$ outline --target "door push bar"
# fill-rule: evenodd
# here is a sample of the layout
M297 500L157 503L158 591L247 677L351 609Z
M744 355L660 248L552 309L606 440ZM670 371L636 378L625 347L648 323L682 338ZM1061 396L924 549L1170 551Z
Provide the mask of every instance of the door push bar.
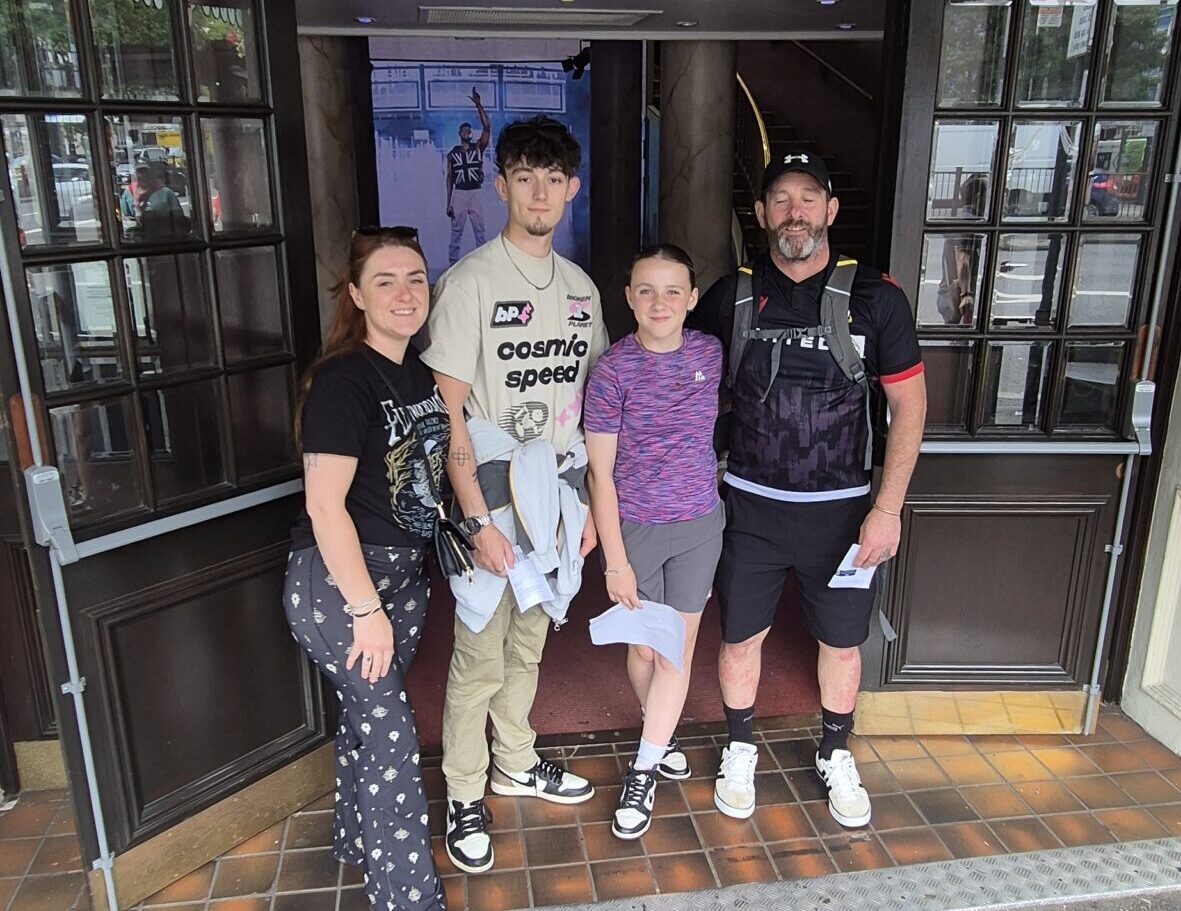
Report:
M79 556L69 525L58 468L50 465L34 465L24 471L35 540L39 545L53 548L60 566L78 562Z

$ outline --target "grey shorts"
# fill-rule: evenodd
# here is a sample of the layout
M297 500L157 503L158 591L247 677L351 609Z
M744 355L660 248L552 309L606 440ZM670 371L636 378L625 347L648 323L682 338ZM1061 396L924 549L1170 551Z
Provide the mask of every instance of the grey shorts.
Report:
M668 605L683 613L698 613L703 610L710 594L716 567L721 553L725 518L724 505L719 501L714 510L702 517L678 522L650 525L621 521L621 531L627 557L636 575L639 598Z

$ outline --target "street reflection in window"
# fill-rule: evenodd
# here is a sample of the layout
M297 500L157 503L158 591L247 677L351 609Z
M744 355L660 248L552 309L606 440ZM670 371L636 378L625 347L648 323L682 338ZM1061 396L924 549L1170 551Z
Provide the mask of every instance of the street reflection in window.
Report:
M174 100L179 99L179 90L172 48L172 5L164 0L90 0L91 21L100 69L103 97L147 101Z
M1034 342L990 342L987 349L985 388L985 405L982 420L983 425L1013 429L1041 430L1049 381L1052 370L1052 342Z
M0 4L0 96L75 97L82 94L71 4L66 0L38 0L34 2L14 2L8 0Z
M124 240L132 242L154 242L183 239L192 235L192 203L182 125L179 117L116 115L107 117L107 131L114 165L115 201Z
M120 358L119 334L107 262L83 262L66 265L31 266L26 271L29 298L46 392L56 392L76 387L115 382L125 377Z
M1013 233L999 235L990 309L990 324L995 329L1042 328L1053 327L1056 323L1061 296L1063 271L1067 256L1066 236L1060 233L1046 234Z

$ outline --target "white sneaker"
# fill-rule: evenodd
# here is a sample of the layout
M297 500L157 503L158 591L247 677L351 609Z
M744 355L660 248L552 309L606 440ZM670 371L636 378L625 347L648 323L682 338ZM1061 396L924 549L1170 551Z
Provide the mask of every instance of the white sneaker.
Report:
M657 780L653 770L637 770L630 764L623 778L623 786L618 806L613 816L612 833L623 840L639 839L648 829L652 818Z
M592 799L595 790L589 781L561 767L549 760L541 759L533 768L521 773L508 773L494 763L490 783L491 790L496 794L504 796L535 796L555 803L566 804L576 804Z
M723 814L736 818L747 819L753 814L755 806L755 794L754 777L757 760L757 746L748 743L734 742L723 750L718 776L715 782L714 803Z
M448 804L447 827L445 839L446 852L452 863L459 869L468 873L478 873L490 869L494 862L493 848L487 828L491 821L491 813L481 799L465 804L457 800L450 800Z
M671 780L684 780L690 778L692 774L687 758L681 749L674 734L667 745L665 754L655 767L655 771L665 778Z
M871 803L867 792L861 783L853 755L847 750L833 750L830 760L823 760L817 752L815 762L817 771L829 790L828 804L831 816L844 827L862 827L869 823L871 816Z

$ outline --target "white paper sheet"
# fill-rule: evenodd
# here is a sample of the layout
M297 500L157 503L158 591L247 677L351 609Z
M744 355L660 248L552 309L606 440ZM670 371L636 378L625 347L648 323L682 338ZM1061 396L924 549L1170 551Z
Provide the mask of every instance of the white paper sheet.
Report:
M667 605L641 600L641 609L632 610L621 604L617 604L590 621L591 642L597 645L615 643L625 643L650 647L671 662L678 671L682 670L685 641L685 623L675 609Z
M537 570L532 561L524 555L519 546L513 546L514 566L506 572L520 611L524 612L536 605L553 600L555 596L545 576Z
M833 588L850 588L869 589L876 567L854 568L853 562L859 550L860 544L854 543L849 549L827 586Z

